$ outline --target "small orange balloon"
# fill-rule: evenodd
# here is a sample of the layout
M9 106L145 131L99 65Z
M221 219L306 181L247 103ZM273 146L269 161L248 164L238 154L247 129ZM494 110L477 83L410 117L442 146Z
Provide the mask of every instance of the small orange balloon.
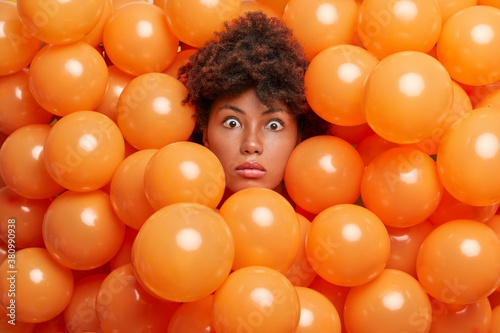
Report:
M464 332L491 333L495 332L493 329L492 314L492 309L486 297L476 302L464 305L447 304L431 298L433 321L429 333L441 333Z
M76 191L92 191L100 188L110 181L116 169L124 158L125 147L122 135L117 125L109 118L97 112L91 111L80 111L68 115L57 121L50 131L44 146L44 161L47 171L56 182L65 188Z
M296 333L318 333L322 332L339 333L341 332L341 321L337 310L327 297L323 295L316 290L304 287L296 287L296 289L299 299L301 310L300 320L297 328Z
M257 1L270 7L280 14L283 13L288 2L288 0L257 0Z
M96 47L103 42L103 33L105 25L110 16L112 12L112 7L111 0L103 0L103 8L102 13L99 18L99 20L93 27L81 40L81 41L85 42L94 47Z
M375 134L372 128L366 123L353 126L344 126L333 124L330 127L330 134L337 137L342 139L353 145L357 145L363 139L370 135Z
M211 314L214 296L215 295L210 295L197 301L182 303L175 311L172 316L169 324L167 333L210 333L214 333L215 331L212 325Z
M284 176L286 188L293 201L299 206L309 212L316 214L333 205L345 203L354 203L359 196L361 179L364 169L363 161L355 148L344 140L333 136L323 135L310 138L299 143L292 152L287 163Z
M385 139L376 134L373 134L368 136L359 142L355 147L358 152L363 160L366 167L379 155L389 149L399 147L400 145Z
M225 332L230 333L258 331L260 333L284 333L295 332L300 318L300 307L299 298L295 288L285 276L271 268L259 266L250 266L238 270L230 274L222 286L216 291L212 311L212 322L216 332Z
M441 12L442 22L443 24L452 16L456 13L465 8L478 5L482 0L451 0L453 1L445 0L436 0ZM497 0L492 0L495 1Z
M195 203L176 203L160 209L149 218L142 227L137 236L132 249L132 261L138 277L149 291L161 298L176 302L187 302L201 299L211 294L222 284L229 274L234 258L234 240L230 230L223 218L211 208Z
M226 222L234 237L235 245L235 256L232 268L236 270L249 266L266 266L285 274L294 262L300 247L300 229L297 216L292 206L285 198L275 191L265 188L248 188L239 191L230 196L222 205L219 212Z
M189 140L195 126L194 113L194 107L182 102L187 97L187 89L179 80L163 73L150 73L138 76L129 82L120 95L117 106L117 122L126 140L133 146L138 149L161 148L173 142Z
M476 108L489 107L496 108L500 108L500 90L496 90L479 101L477 105L476 104Z
M57 262L45 248L32 247L17 251L14 261L5 260L0 266L0 299L1 305L7 314L14 313L14 320L29 323L40 323L51 319L62 313L71 300L74 288L73 277L70 270Z
M486 297L495 291L500 284L500 239L496 233L483 223L471 220L462 219L447 222L437 227L425 238L417 257L417 273L420 283L431 296L443 302L453 304L469 304Z
M242 0L242 14L246 12L253 11L260 11L264 13L269 17L275 17L281 19L282 17L282 12L284 11L278 11L274 8L269 5L268 5L261 1L255 0Z
M224 171L220 162L217 158L208 148L193 142L176 142L162 148L152 156L146 168L144 179L144 183L146 196L152 207L156 210L173 203L186 202L193 202L205 205L211 208L216 208L221 201L225 188L225 178Z
M182 51L178 52L173 61L163 72L163 73L171 76L175 78L179 77L178 76L178 69L182 66L188 63L191 56L196 53L197 49L195 47L194 49L180 50Z
M498 306L492 309L492 316L489 333L492 333L500 331L500 307Z

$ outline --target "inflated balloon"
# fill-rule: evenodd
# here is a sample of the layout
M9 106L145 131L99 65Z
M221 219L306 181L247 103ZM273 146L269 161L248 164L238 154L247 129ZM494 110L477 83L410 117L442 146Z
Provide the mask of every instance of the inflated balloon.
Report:
M238 270L230 274L222 286L216 291L212 311L212 322L216 332L225 332L229 333L257 331L261 333L283 333L294 332L298 326L300 315L300 305L298 295L294 287L287 278L277 271L267 267L255 266L250 266Z
M15 249L20 249L30 247L43 247L44 245L42 234L42 224L44 215L51 202L51 199L29 199L21 196L12 191L9 187L0 188L0 207L3 207L0 211L0 240L7 244L9 240L14 241Z
M164 11L168 25L177 38L183 42L195 47L200 47L207 41L213 37L215 32L223 29L223 21L230 21L238 17L241 13L242 7L241 0L228 0L215 2L199 0L170 0L165 3Z
M34 332L34 329L37 324L31 323L25 323L15 319L15 325L11 324L14 323L5 310L0 306L0 332L19 333L30 333Z
M500 284L500 239L496 233L483 223L464 219L450 221L435 228L425 239L417 257L417 275L421 284L431 296L443 302L453 304L469 304L486 297L495 291Z
M494 332L500 330L500 307L496 306L498 307L493 308L492 311L492 317L490 325L490 332Z
M131 253L132 253L133 243L138 233L138 230L128 227L125 233L124 239L120 248L113 258L109 262L109 267L111 271L121 266L132 262Z
M354 38L358 8L355 0L289 0L286 6L283 15L283 20L287 26L293 30L293 33L303 47L307 57L310 61L320 52L332 46L344 44L351 44Z
M139 76L130 81L121 93L117 106L117 122L126 140L137 149L160 148L174 142L188 140L193 131L195 124L193 117L194 109L191 105L182 103L187 95L187 90L183 84L174 77L161 73L147 73Z
M23 23L32 34L39 39L49 44L62 44L74 42L79 40L89 33L98 22L103 12L105 0L55 0L50 2L31 0L18 0L17 5L19 15Z
M162 9L150 3L138 2L130 2L115 9L107 21L103 33L103 44L107 55L115 66L123 71L136 76L146 73L153 72L160 72L166 69L173 60L177 52L179 40L171 31L168 26Z
M400 145L385 139L376 134L373 134L368 136L359 142L355 147L358 152L363 160L365 166L367 166L379 155L383 152L392 148L400 147Z
M431 326L432 314L431 304L427 295L417 280L408 274L398 270L386 269L374 280L364 285L353 287L348 294L345 302L344 317L347 332L353 333L370 332L377 333L416 332L428 332Z
M63 116L76 111L92 110L99 104L105 93L106 89L108 72L106 64L102 56L95 48L84 42L79 41L71 44L59 45L49 44L44 46L34 57L29 70L29 87L36 101L46 110L58 116Z
M272 7L266 4L261 1L255 0L242 0L242 14L246 12L253 11L260 11L264 13L269 17L275 17L281 19L282 17L282 12L284 11L279 11Z
M338 45L323 50L313 58L307 69L305 75L306 97L312 109L322 118L331 123L346 126L353 126L367 123L361 108L363 85L367 76L378 63L377 58L361 47L350 45Z
M363 161L357 151L345 140L331 136L323 135L310 138L299 143L291 153L285 169L284 179L287 191L294 202L303 209L316 214L333 205L345 203L354 203L359 196L361 179L364 169Z
M313 268L324 279L333 284L344 286L354 286L363 284L376 278L384 269L390 255L390 240L386 228L380 219L366 208L350 204L340 204L326 209L316 216L312 222L306 241L306 252Z
M46 333L59 332L63 332L67 331L66 324L64 320L64 314L62 313L50 320L39 323L36 324L34 329L33 329L32 333Z
M197 49L193 48L194 49L190 49L182 50L178 52L173 61L163 72L164 73L169 75L175 78L177 78L178 70L180 67L188 63L191 56L196 53Z
M47 171L55 181L65 188L76 191L90 191L98 189L107 184L111 179L114 172L123 159L125 149L124 140L118 126L109 118L97 112L91 111L80 111L68 115L59 120L51 129L45 143L44 150L44 161Z
M497 90L485 97L481 100L479 102L476 106L478 108L487 107L500 108L500 90Z
M235 244L231 232L223 218L211 208L195 203L176 203L160 209L149 218L142 227L137 236L132 249L132 261L138 277L149 291L161 298L176 302L185 302L199 300L211 294L222 284L229 274L234 258Z
M357 144L366 137L375 133L371 127L366 123L353 126L344 126L333 124L330 127L330 134L342 139L353 145Z
M449 128L439 147L437 158L437 167L441 181L448 192L458 200L473 206L489 206L500 202L500 179L497 175L500 167L500 109L492 108L479 108L464 115L459 121Z
M496 91L500 89L500 80L492 83L483 85L475 86L459 83L460 85L466 92L469 97L474 108L476 108L479 102Z
M461 83L477 86L490 84L500 79L500 65L497 60L500 55L500 49L498 46L500 39L500 9L488 6L470 6L458 12L447 20L442 29L437 45L437 53L439 61L443 64L453 79Z
M13 309L15 321L31 323L38 323L50 320L63 312L70 301L73 293L74 283L71 270L61 265L43 248L32 247L17 251L14 261L5 260L0 266L0 286L1 294L0 303L9 315ZM14 289L15 295L8 291Z
M0 34L0 48L2 51L0 55L0 76L7 75L17 72L29 65L32 59L39 49L41 45L41 41L28 32L19 17L18 11L15 3L4 1L0 1L0 26L2 26L2 34Z
M234 237L235 245L235 256L232 268L236 270L248 266L264 266L272 268L283 274L290 268L296 257L300 247L300 228L297 215L289 202L277 192L266 188L249 188L239 191L230 196L222 205L219 212L226 222Z
M211 314L214 296L210 295L197 301L182 303L174 312L170 320L167 333L175 333L190 332L194 333L198 332L202 333L210 333L215 331L212 325Z
M316 290L304 287L296 287L301 309L301 314L299 324L295 333L318 333L322 332L341 333L341 321L337 310L327 297L323 295Z
M43 220L43 237L47 249L54 258L64 266L77 270L89 270L105 264L117 253L123 241L125 233L125 225L119 219L114 212L108 195L100 190L89 192L79 192L67 191L57 197L48 208Z
M98 22L93 26L92 30L87 33L81 40L85 42L94 47L96 47L103 42L103 35L104 27L112 12L112 0L104 0L103 9Z
M418 142L432 135L433 131L443 125L451 109L453 101L453 93L452 80L444 67L433 57L424 53L411 51L393 53L381 60L368 76L365 83L362 106L367 122L378 135L390 141L398 143L413 143Z
M97 294L96 303L97 316L103 332L125 332L133 330L138 331L147 328L148 332L157 333L162 332L166 332L170 318L179 305L178 303L161 300L149 294L138 282L131 263L120 267L112 271L104 280L101 285Z
M50 125L42 124L34 124L25 126L17 130L7 138L0 149L0 172L5 183L16 193L24 197L32 199L45 199L57 195L65 189L53 179L47 171L43 158L45 142L52 128Z
M24 126L34 124L48 124L53 116L52 114L42 108L34 99L29 89L28 76L28 70L24 69L10 75L0 77L0 132L6 134L10 134L16 130Z
M456 13L465 8L477 5L482 5L478 2L485 2L482 0L461 0L455 1L441 0L437 0L437 3L440 9L443 24L452 16ZM497 0L491 0L493 1L497 1ZM487 1L492 1L490 0L486 0Z
M259 2L268 6L272 8L277 12L281 14L282 13L283 13L287 4L288 0L257 0L257 2Z
M385 225L396 227L409 227L425 221L438 207L444 190L439 177L434 160L420 150L408 147L398 147L387 150L376 157L367 167L363 175L361 183L361 195L364 205L381 219Z
M390 0L369 0L363 2L360 6L357 27L359 38L364 47L381 59L393 53L404 51L417 51L427 53L433 48L437 41L441 32L442 20L440 8L437 1L427 1L405 0L394 1Z
M433 320L429 333L468 332L476 332L491 333L495 332L492 325L492 308L486 297L473 303L465 305L446 304L435 299L431 299Z
M156 210L173 203L186 202L193 202L205 205L211 208L216 208L221 201L225 188L225 178L224 171L220 162L217 158L208 148L193 142L176 142L161 148L156 154L152 156L146 168L144 179L144 184L146 196L152 207Z
M151 206L145 194L144 179L145 170L151 158L158 150L156 149L146 149L135 152L124 160L117 168L111 181L110 190L110 197L113 208L116 213L121 220L130 227L139 230L144 223L155 211Z
M107 276L103 274L96 274L85 278L75 283L74 292L70 302L64 311L64 316L66 327L70 333L77 332L100 332L100 324L97 317L96 308L96 303L97 295L102 283Z

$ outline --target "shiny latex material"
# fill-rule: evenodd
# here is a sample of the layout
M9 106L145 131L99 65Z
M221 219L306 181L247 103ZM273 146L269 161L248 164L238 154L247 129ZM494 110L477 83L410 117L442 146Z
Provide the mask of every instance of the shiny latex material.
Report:
M110 16L112 12L112 0L103 0L103 8L102 13L99 18L99 20L93 27L81 40L81 41L85 42L94 47L96 47L103 42L103 31L106 23Z
M175 311L172 316L169 324L167 333L180 333L184 332L195 333L214 333L215 331L212 324L211 314L214 296L212 294L196 301L188 302L181 304Z
M473 6L480 4L479 2L492 1L490 0L451 0L453 1L447 0L436 0L441 12L442 22L443 24L452 16L456 13L465 8ZM491 0L496 1L498 0Z
M445 304L431 297L431 302L433 313L433 320L429 333L445 333L466 332L489 333L494 333L499 327L494 325L492 318L492 309L487 297L470 304L464 305Z
M176 55L173 61L162 73L167 74L175 78L177 78L178 70L180 67L188 63L191 56L196 53L197 49L193 47L193 49L182 50L176 54Z
M316 290L304 287L295 287L300 300L301 314L299 324L295 333L341 333L341 321L336 309L327 297L323 295Z
M131 257L133 242L134 242L138 232L138 230L128 227L125 233L124 239L120 248L113 258L109 262L109 267L111 271L121 266L132 262Z
M369 165L376 157L385 151L394 148L399 147L400 145L385 139L376 134L373 134L366 137L358 143L355 147L358 152L363 160L365 167Z
M288 2L288 0L257 0L257 2L259 2L268 6L272 8L277 12L281 14L282 13L283 13Z

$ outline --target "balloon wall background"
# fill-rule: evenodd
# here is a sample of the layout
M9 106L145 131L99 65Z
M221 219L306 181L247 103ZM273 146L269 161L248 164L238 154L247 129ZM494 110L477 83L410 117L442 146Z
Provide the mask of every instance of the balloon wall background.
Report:
M500 45L500 0L176 0L156 1L106 0L0 0L0 332L275 332L387 332L500 332ZM224 170L210 150L189 140L195 126L192 107L182 104L187 89L176 78L177 69L227 21L254 9L282 19L293 31L311 62L305 77L308 103L319 116L331 123L331 134L302 141L291 154L285 173L285 185L297 209L277 192L265 189L243 189L221 203L225 187Z

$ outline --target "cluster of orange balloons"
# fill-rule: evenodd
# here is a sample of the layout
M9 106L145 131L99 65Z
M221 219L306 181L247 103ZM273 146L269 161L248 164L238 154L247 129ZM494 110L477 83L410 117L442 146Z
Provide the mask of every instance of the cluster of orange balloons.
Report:
M0 332L257 332L261 333L376 332L500 332L500 0L163 0L0 0ZM303 47L310 64L305 74L306 98L314 112L331 124L331 134L300 141L288 160L283 180L290 198L265 188L250 188L225 196L225 175L221 163L209 149L189 141L195 127L192 105L182 103L188 91L176 77L177 70L227 21L254 9L285 21Z

